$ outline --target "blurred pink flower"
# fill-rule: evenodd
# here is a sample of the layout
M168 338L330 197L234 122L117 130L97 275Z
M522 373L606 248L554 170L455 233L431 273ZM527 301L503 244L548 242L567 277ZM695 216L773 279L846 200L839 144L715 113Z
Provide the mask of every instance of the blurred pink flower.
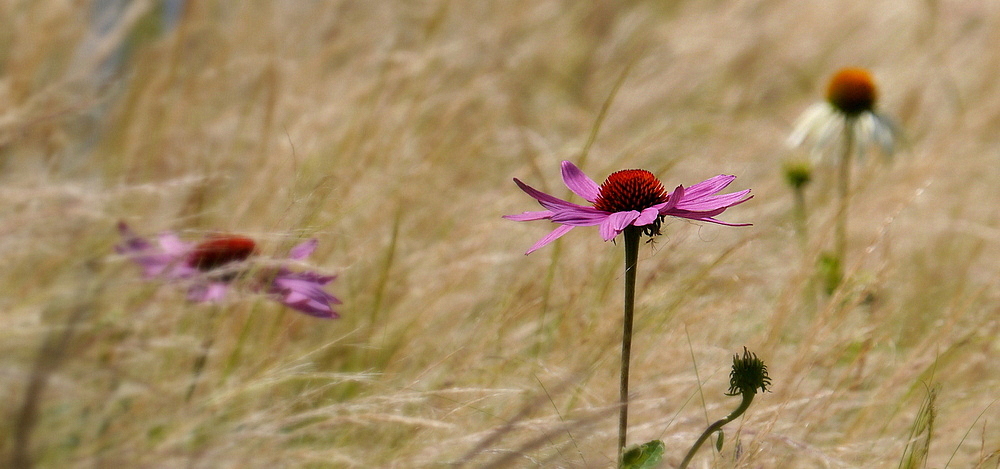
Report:
M264 291L275 300L293 309L315 317L335 319L339 317L332 305L341 304L340 300L325 291L323 287L333 281L335 277L312 272L295 272L282 265L276 268L265 265L259 266L250 265L250 259L257 254L256 243L250 238L233 235L212 235L200 243L183 242L176 234L168 232L159 235L154 243L135 234L126 223L120 221L118 229L124 241L115 247L118 253L128 257L142 268L144 277L189 283L187 298L195 302L210 302L223 300L236 280L252 273L253 277L247 284ZM314 238L291 248L287 260L300 261L311 255L318 243Z
M651 236L660 234L660 225L665 216L669 216L716 223L731 226L745 226L749 224L732 224L713 218L729 208L750 199L750 189L728 194L715 195L734 180L735 176L719 175L686 188L679 185L669 195L659 180L649 171L638 169L621 170L611 174L600 186L569 161L563 161L561 167L563 181L570 190L592 204L588 207L575 204L541 192L515 178L514 182L526 193L537 200L546 210L503 216L513 221L527 221L547 219L560 225L530 248L526 254L533 252L567 233L574 227L599 225L599 233L605 241L612 240L628 226L642 227L644 234Z

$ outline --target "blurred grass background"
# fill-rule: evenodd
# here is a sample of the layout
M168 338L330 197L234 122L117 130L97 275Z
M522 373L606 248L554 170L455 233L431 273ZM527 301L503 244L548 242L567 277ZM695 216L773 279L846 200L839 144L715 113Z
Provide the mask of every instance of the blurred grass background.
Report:
M835 2L755 1L463 1L187 2L171 23L166 12L178 2L132 1L102 35L94 32L96 6L89 1L0 1L0 291L0 458L43 467L609 467L614 463L621 304L621 249L583 228L527 258L521 253L551 228L545 223L512 223L499 216L537 208L510 180L515 176L544 191L567 195L557 174L561 159L577 161L596 128L582 169L599 181L616 169L639 167L654 171L669 188L725 173L739 176L731 190L753 188L755 199L722 215L726 221L755 223L742 229L667 220L663 236L640 251L630 442L666 441L665 467L675 466L704 427L737 405L727 396L730 357L745 345L767 362L774 384L728 432L722 453L701 452L703 467L997 467L1000 463L998 301L1000 114L1000 4L959 0ZM190 239L218 229L250 234L275 256L306 236L322 241L312 262L341 276L330 289L344 301L341 320L325 322L288 311L262 298L236 298L222 306L188 304L183 291L141 281L136 267L112 253L119 219L145 234L177 229ZM800 155L782 143L799 112L821 97L828 74L847 64L871 68L881 87L880 108L906 131L909 146L888 166L873 157L857 169L845 286L831 298L812 294L816 258L830 242L832 168L818 167L808 194L810 241L798 244L781 164ZM188 401L193 365L207 346L207 363Z

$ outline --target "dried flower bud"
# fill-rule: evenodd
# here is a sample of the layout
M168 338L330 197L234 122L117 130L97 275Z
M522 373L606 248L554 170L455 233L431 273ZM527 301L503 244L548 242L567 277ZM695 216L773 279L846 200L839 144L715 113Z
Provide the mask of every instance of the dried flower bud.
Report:
M794 189L801 189L811 181L813 168L809 161L804 159L787 160L783 166L783 171L787 184Z
M748 394L753 395L757 393L756 389L760 388L761 392L767 391L766 387L771 385L771 381L768 375L766 365L762 360L758 359L756 355L751 353L744 346L744 352L741 359L738 355L734 355L730 383L730 388L727 394L731 396L742 394Z

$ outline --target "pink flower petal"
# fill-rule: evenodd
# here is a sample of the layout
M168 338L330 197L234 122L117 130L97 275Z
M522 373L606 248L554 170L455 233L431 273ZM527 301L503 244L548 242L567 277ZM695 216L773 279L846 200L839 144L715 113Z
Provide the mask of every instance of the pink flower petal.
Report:
M278 272L267 292L276 296L278 301L287 306L298 311L316 317L332 319L340 317L332 308L332 304L341 304L340 300L325 291L322 287L330 282L336 277L323 275L313 272L293 272L283 269Z
M685 190L687 197L695 199L716 193L726 187L735 180L736 176L728 175L718 175L711 178L688 187Z
M159 246L155 246L147 240L136 235L126 223L120 221L118 229L125 242L115 246L116 252L128 257L142 268L144 277L149 278L163 276L170 278L183 278L189 275L185 263L186 258L192 248L188 244L181 242L171 233L160 235L160 241ZM167 252L162 246L163 239L167 239L167 245L171 247L171 252Z
M720 221L714 218L730 207L744 202L752 198L749 190L720 195L716 194L733 182L735 176L719 175L688 187L677 186L665 202L648 207L638 207L634 210L611 213L591 207L581 206L539 191L514 178L515 183L525 192L534 198L548 210L504 216L504 218L517 221L548 219L561 225L536 243L526 254L533 252L567 233L572 227L599 225L599 233L605 241L612 240L628 226L648 226L656 223L662 215L734 226L747 226ZM561 168L563 181L570 190L591 203L596 203L602 188L570 161L562 161Z
M512 215L506 215L502 216L502 218L515 221L531 221L543 219L549 219L553 217L553 212L548 210L543 211L527 211L520 214Z
M527 185L515 178L514 182L526 193L537 200L544 208L554 211L567 208L581 208L581 206L562 200L548 194L543 193Z
M643 210L633 223L633 225L638 226L643 226L651 224L660 216L659 211L656 207L650 207Z
M551 219L554 222L574 226L593 226L604 222L610 214L603 211L588 207L578 207L580 208L565 209L554 213Z
M289 253L288 258L292 260L303 260L312 254L318 245L318 239L313 238L299 244L292 248Z
M189 301L198 302L215 302L224 299L228 290L228 284L220 282L209 282L207 283L197 284L190 287L187 297Z
M599 194L600 189L599 185L583 173L579 168L569 161L563 161L561 164L561 172L565 185L573 192L591 203L595 202Z
M158 242L164 253L181 257L186 256L191 252L194 247L194 244L182 242L174 232L165 232L158 235Z
M652 206L657 209L660 215L668 215L671 210L685 197L685 189L682 185L678 185L672 193L668 197L667 203L666 202Z
M561 225L555 229L532 246L529 250L525 252L525 256L533 252L559 238L569 232L574 227L570 225Z
M602 237L605 241L609 241L613 239L635 220L640 216L640 212L636 211L627 211L625 212L617 212L610 215L600 226L599 230Z
M708 211L720 208L733 206L748 200L749 189L748 190L715 196L706 196L699 199L689 199L683 200L676 205L676 209L692 211Z

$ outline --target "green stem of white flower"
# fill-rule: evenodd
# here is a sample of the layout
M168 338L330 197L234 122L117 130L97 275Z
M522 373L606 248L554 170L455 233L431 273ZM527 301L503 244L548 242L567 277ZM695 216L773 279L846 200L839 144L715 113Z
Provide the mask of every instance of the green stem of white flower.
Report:
M627 438L628 398L629 369L633 322L637 261L641 228L629 225L624 231L625 259L625 290L622 345L620 391L620 407L618 449L618 460L620 464Z
M808 214L806 206L805 192L803 187L799 186L794 188L794 216L796 233L803 251L805 251L808 244Z
M842 279L842 268L846 264L847 228L847 223L850 193L851 166L854 141L854 130L856 117L845 117L843 136L843 151L841 155L839 170L839 182L838 186L839 204L836 223L834 254L837 262L839 272L837 272L838 284Z

